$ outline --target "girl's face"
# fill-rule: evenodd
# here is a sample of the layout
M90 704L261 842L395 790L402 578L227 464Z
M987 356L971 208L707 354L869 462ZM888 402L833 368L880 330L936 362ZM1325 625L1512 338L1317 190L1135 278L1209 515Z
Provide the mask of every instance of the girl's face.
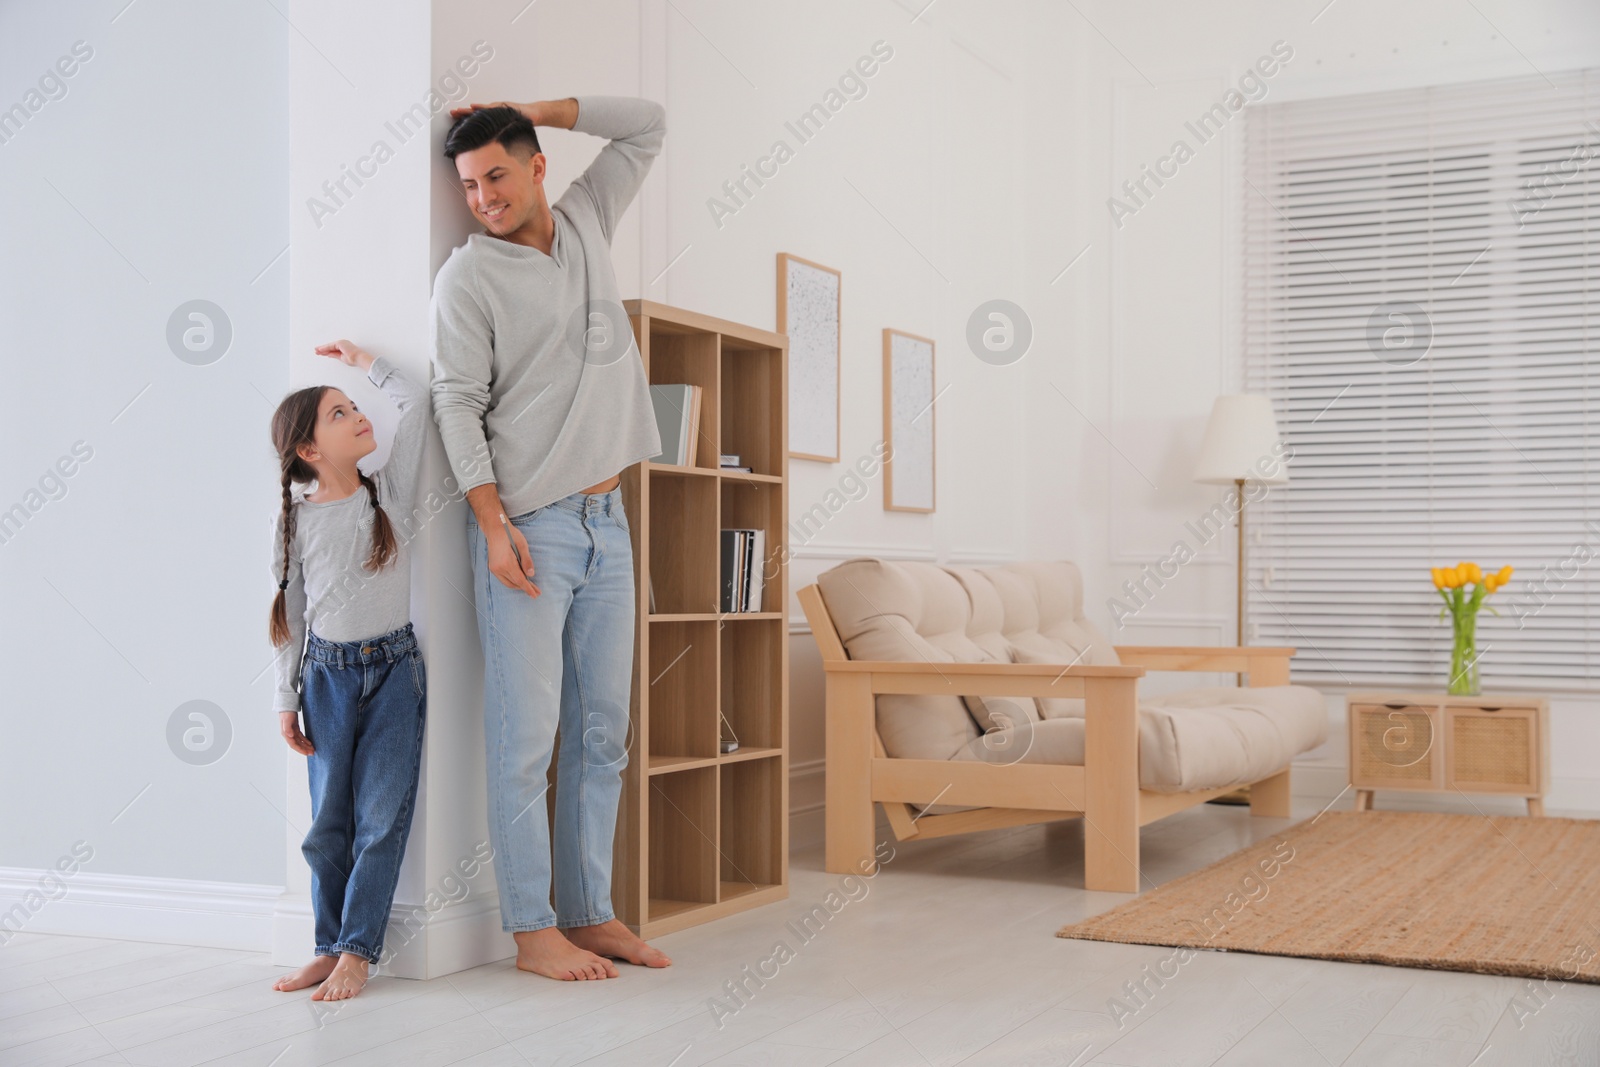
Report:
M327 461L339 466L349 465L373 452L376 446L372 425L365 415L359 412L354 403L338 388L329 388L324 394L320 403L314 437L316 455L306 455L303 447L302 456L310 462Z

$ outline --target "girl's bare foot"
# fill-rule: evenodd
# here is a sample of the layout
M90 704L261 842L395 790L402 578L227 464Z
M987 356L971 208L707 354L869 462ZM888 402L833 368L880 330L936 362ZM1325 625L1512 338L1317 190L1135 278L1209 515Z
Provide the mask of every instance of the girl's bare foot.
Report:
M315 956L312 961L294 972L280 977L273 984L274 989L280 991L293 991L321 982L326 979L338 962L337 957L327 956Z
M642 940L618 919L613 918L607 922L590 926L567 928L566 935L573 944L601 956L620 959L637 965L661 968L669 966L672 961L665 954Z
M513 934L518 948L516 968L560 980L589 980L618 977L617 969L608 959L575 945L556 927L549 927L534 931L520 931Z
M367 981L369 964L366 959L358 955L346 952L341 954L337 962L321 985L311 996L312 1000L330 1001L347 999L356 995L361 991Z

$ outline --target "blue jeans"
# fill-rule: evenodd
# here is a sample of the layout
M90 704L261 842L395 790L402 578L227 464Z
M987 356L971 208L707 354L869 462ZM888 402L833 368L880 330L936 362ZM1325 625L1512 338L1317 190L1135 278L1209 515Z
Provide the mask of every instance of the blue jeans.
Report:
M468 519L478 625L485 658L484 697L488 817L503 929L509 932L591 925L614 918L611 897L612 846L628 748L630 687L632 682L636 593L630 538L620 486L606 493L575 493L509 520L527 539L539 597L508 588L488 570L487 541L473 516ZM557 762L553 857L546 799L548 766L554 754ZM554 753L558 725L561 749ZM554 908L551 902L553 858Z
M411 622L403 627L375 638L338 643L310 634L303 671L302 708L306 734L314 748L308 766L313 818L301 850L311 869L316 956L335 956L347 951L378 962L414 809L425 724L425 668Z

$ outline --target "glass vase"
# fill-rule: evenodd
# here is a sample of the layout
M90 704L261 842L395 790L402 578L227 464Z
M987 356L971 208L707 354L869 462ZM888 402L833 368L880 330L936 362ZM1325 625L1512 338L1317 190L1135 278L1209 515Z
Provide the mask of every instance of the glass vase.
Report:
M1478 656L1475 645L1475 633L1476 613L1463 611L1456 614L1453 620L1453 639L1448 687L1448 694L1455 696L1476 696L1481 692L1478 665Z

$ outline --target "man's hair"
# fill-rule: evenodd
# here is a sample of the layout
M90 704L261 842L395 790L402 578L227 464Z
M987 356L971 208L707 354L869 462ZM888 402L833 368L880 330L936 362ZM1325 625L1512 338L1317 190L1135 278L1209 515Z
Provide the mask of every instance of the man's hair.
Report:
M529 155L541 152L535 128L531 121L516 108L503 106L479 109L464 115L455 121L446 137L444 155L453 161L459 153L475 150L493 142L498 142L511 154L516 146L526 145L530 150Z

